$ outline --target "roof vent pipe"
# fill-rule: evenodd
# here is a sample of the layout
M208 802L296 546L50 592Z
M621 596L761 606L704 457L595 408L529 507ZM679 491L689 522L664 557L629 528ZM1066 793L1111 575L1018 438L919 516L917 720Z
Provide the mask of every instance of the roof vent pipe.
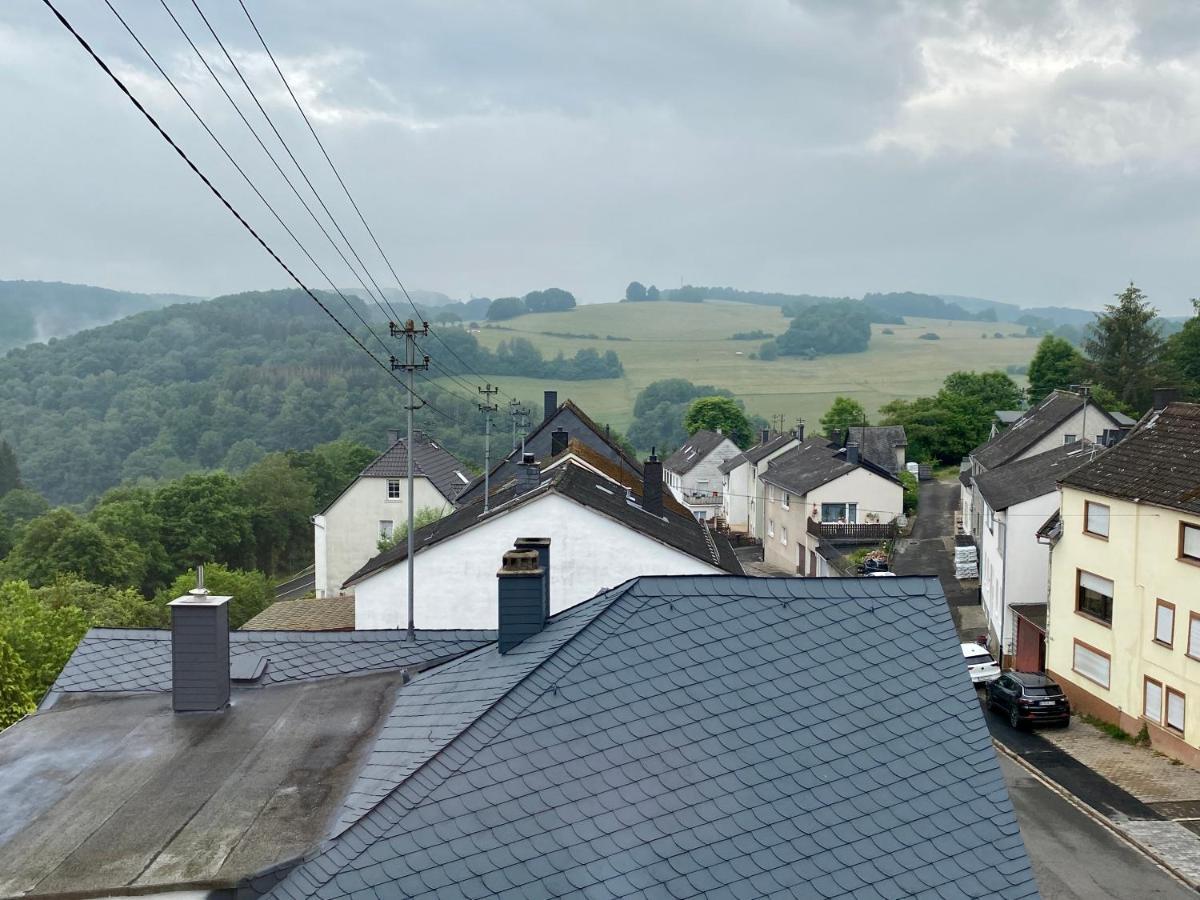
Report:
M548 390L544 392L544 414L543 421L549 420L558 409L558 405L557 392Z
M542 613L544 589L543 582L543 571L538 563L538 553L534 550L510 550L504 554L501 568L498 573L498 649L501 654L507 653L526 639L539 633L544 626L545 618Z
M663 465L652 449L652 453L643 465L643 479L642 508L647 512L660 517L663 513Z
M228 596L211 596L204 586L202 565L197 569L197 587L170 602L172 625L172 704L175 712L213 712L222 710L228 705L230 694Z
M551 539L544 537L526 537L517 539L514 544L516 550L532 550L538 553L539 566L542 570L543 598L542 611L543 619L548 619L550 615L550 551Z
M845 447L846 453L846 461L853 465L858 465L860 461L859 444L854 442L848 442Z

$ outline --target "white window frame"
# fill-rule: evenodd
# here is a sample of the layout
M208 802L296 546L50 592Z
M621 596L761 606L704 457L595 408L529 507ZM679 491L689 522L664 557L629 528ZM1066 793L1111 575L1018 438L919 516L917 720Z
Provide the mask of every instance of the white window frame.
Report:
M1200 526L1185 522L1181 522L1180 527L1180 535L1179 558L1184 561L1195 564L1200 564ZM1190 542L1192 546L1189 553L1189 534L1194 535L1194 541Z
M397 478L388 478L386 482L386 499L390 501L401 500L401 479ZM395 492L393 495L393 486Z
M1193 659L1200 660L1200 614L1190 611L1189 616L1188 640L1186 651L1186 655Z
M379 534L381 538L390 539L394 536L394 520L379 520Z
M781 532L780 543L785 546L788 542L788 532L786 526L781 526Z
M1165 713L1162 721L1167 728L1180 734L1184 733L1186 725L1186 694L1171 687L1165 686ZM1178 704L1172 704L1177 698Z
M773 518L768 518L768 537L774 537L775 533L775 527Z
M857 510L858 504L855 502L824 502L820 504L820 519L823 524L839 524L836 519L832 521L828 521L825 516L825 511L826 507L842 507L842 513L841 517L844 521L843 524L857 524Z
M786 510L790 508L790 492L785 490L782 494L781 507Z
M1161 682L1146 676L1144 680L1143 699L1143 717L1155 724L1163 724L1163 707L1165 692Z
M1075 443L1078 439L1076 434L1069 433L1064 435L1063 445L1069 445Z
M1168 648L1173 647L1176 608L1175 604L1158 598L1155 605L1153 632L1153 639L1155 643Z
M1089 536L1108 539L1111 531L1111 509L1106 505L1085 499L1084 522L1084 530ZM1094 523L1098 529L1101 525L1100 521L1093 522L1092 513L1093 508L1097 510L1103 510L1102 516L1103 520L1102 526L1104 530L1097 530L1092 527Z

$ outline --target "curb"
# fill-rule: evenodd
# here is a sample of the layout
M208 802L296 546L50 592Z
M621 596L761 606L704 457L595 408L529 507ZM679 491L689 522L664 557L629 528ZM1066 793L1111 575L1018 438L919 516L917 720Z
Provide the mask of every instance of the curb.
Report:
M1191 889L1200 892L1200 883L1194 882L1168 862L1155 851L1120 828L1109 818L1047 776L1031 764L996 739L992 738L994 748L1019 766L1041 784L1134 848L1149 858L1179 881Z

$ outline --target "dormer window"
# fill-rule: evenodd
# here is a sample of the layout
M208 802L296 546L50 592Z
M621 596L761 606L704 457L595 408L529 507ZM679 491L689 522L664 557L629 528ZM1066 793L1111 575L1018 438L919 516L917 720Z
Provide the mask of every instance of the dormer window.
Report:
M400 479L391 479L387 479L387 500L398 500L401 496L401 483Z

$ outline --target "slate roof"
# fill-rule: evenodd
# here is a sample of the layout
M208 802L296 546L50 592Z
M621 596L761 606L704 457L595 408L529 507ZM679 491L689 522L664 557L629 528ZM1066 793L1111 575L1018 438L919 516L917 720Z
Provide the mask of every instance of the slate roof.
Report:
M895 448L907 446L907 438L903 426L897 425L885 426L857 426L848 428L844 443L855 442L859 443L861 456L877 466L893 473L898 471Z
M982 713L962 663L958 638L936 578L770 579L720 576L642 577L549 623L543 635L561 643L516 676L469 657L453 664L476 685L450 729L456 735L425 760L400 760L398 772L413 771L357 821L273 888L271 898L653 897L960 898L964 897L1035 898L1039 896Z
M706 430L700 430L694 434L676 451L664 460L663 469L679 474L686 474L713 451L727 440L726 436L717 432Z
M803 495L816 488L859 468L865 469L890 481L897 482L894 475L864 459L858 465L847 462L844 452L823 438L807 438L800 445L775 458L766 473L760 476L761 480L798 495Z
M662 517L649 514L640 507L641 483L635 482L627 488L568 460L564 465L550 468L542 474L543 480L537 489L523 492L514 480L491 494L489 513L483 513L482 497L414 533L415 552L450 539L488 519L502 515L516 506L532 502L548 493L562 495L631 529L730 573L741 574L742 569L727 538L712 533L692 516L675 511L665 500ZM344 586L349 586L376 572L407 559L407 543L403 542L371 559L346 581Z
M353 597L326 597L311 599L283 600L274 603L242 625L240 630L325 631L336 631L353 630L355 626L355 607Z
M415 475L426 477L443 496L452 501L470 484L470 476L465 466L432 438L420 431L414 431L414 447L413 462ZM404 478L407 474L407 438L401 438L392 444L360 473L360 477L377 478Z
M997 410L994 415L998 422L1005 426L1011 425L1019 419L1025 412L1021 410Z
M1037 455L1014 461L974 476L974 480L983 498L993 510L1003 510L1012 506L1057 490L1057 483L1067 474L1090 460L1099 448L1086 440L1072 444L1059 446Z
M1200 403L1171 403L1162 410L1148 413L1129 436L1095 458L1091 463L1076 470L1061 480L1065 485L1121 499L1153 504L1200 516Z
M404 629L348 632L234 631L230 633L230 663L249 654L264 654L268 659L266 670L257 683L264 685L310 680L346 674L424 666L462 654L495 640L495 632L460 630L418 630L416 642L410 642ZM43 705L50 705L63 695L78 692L168 692L171 686L171 634L169 630L93 628L87 633L52 686Z
M995 468L1017 458L1032 446L1052 432L1062 423L1081 409L1085 400L1080 395L1056 389L1039 404L1029 410L1018 420L996 436L972 451L971 456L975 463L984 469ZM1116 425L1109 415L1088 399L1088 411L1109 420L1107 426L1099 424L1093 431L1089 425L1089 433L1099 433Z
M795 435L790 432L774 436L765 443L761 443L744 451L740 454L728 460L718 468L723 474L727 474L744 463L756 463L783 447L788 443L795 440Z

